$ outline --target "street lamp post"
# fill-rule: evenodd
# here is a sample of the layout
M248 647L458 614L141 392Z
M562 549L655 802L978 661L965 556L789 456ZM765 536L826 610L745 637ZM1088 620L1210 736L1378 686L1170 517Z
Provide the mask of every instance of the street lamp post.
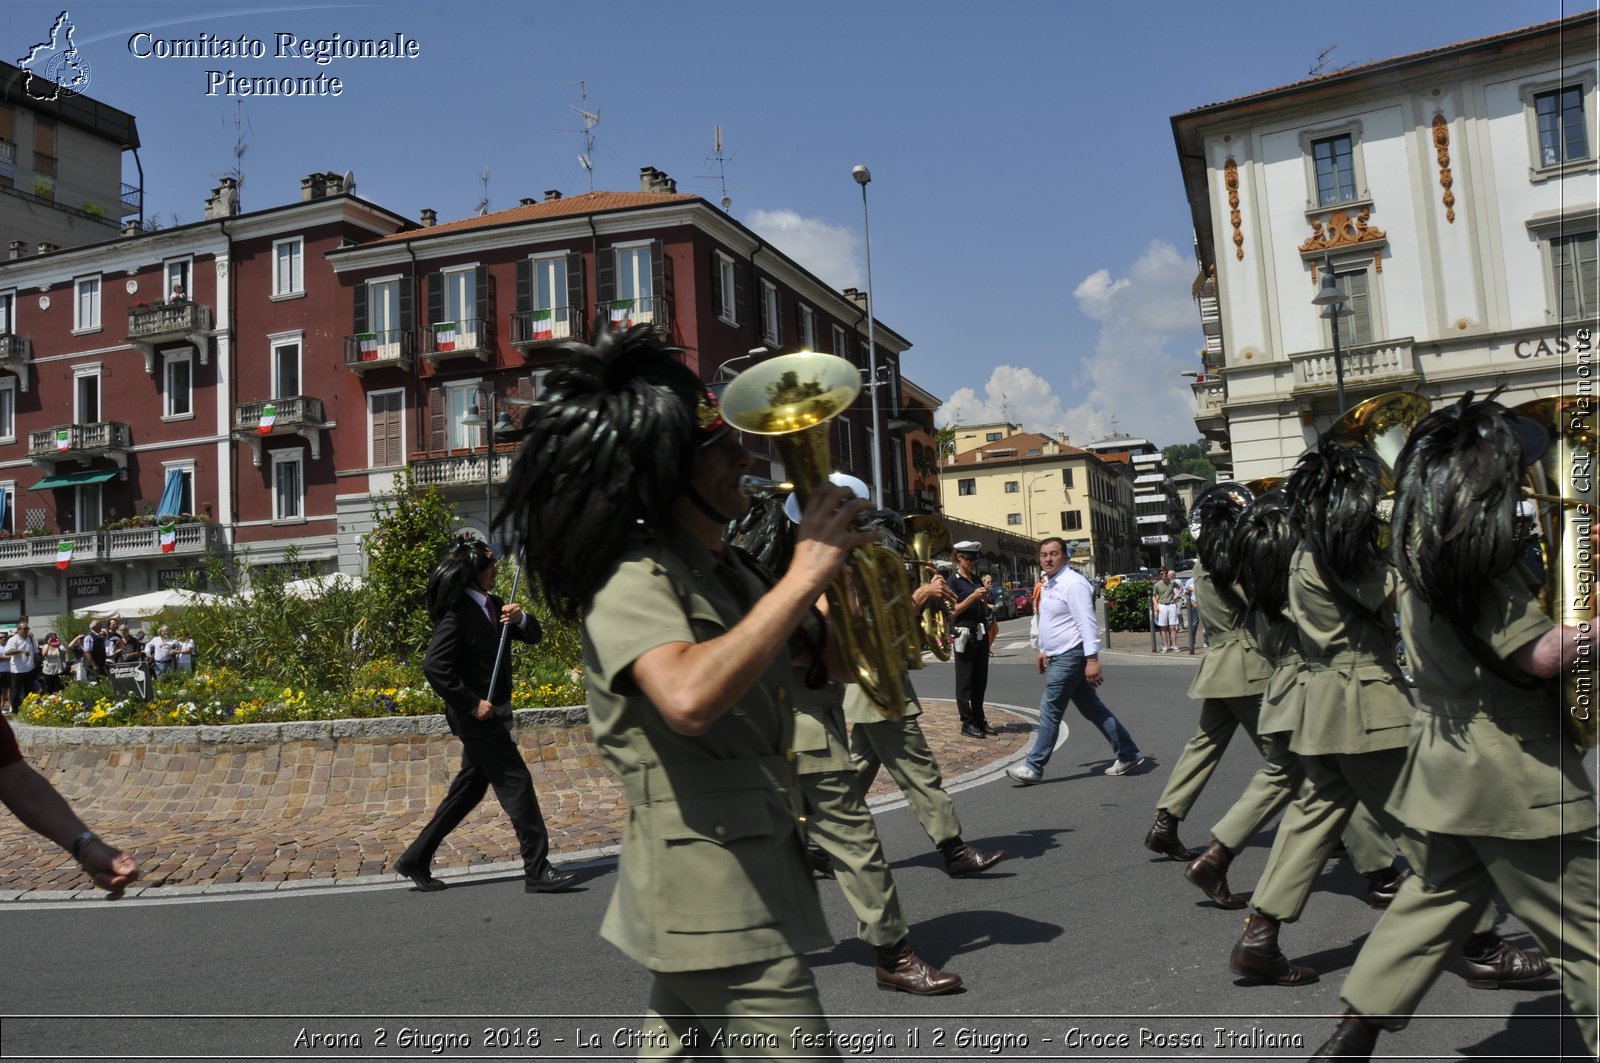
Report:
M1350 313L1345 304L1345 294L1339 289L1332 267L1331 258L1324 261L1321 287L1312 300L1313 305L1324 307L1322 315L1330 320L1339 412L1342 417L1347 408L1340 341L1339 318Z
M865 165L858 165L852 168L852 176L861 187L863 202L864 236L867 281L868 366L871 416L873 439L871 462L875 508L883 509L881 448L882 444L879 405L877 395L877 370L875 352L875 333L873 287L870 248L870 227L866 186L871 182L871 173Z
M485 432L485 542L491 541L493 519L492 496L495 434L515 431L516 427L510 420L505 408L500 408L496 417L496 395L492 388L474 386L471 406L459 422L466 427L483 427Z

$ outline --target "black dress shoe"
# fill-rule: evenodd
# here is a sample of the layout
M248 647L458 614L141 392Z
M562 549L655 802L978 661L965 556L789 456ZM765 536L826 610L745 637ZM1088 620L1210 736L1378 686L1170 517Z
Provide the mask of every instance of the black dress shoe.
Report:
M394 871L411 880L418 891L425 892L434 892L446 889L448 884L432 876L428 868L418 866L401 859L394 864Z
M1379 1029L1377 1025L1352 1011L1346 1011L1334 1035L1318 1049L1311 1062L1338 1058L1369 1060L1374 1049Z
M1178 819L1164 808L1158 810L1155 819L1144 840L1144 846L1151 851L1167 856L1171 860L1188 863L1202 855L1203 850L1189 848L1182 843L1178 834Z
M954 878L962 878L984 872L1002 860L1006 855L1004 850L985 851L966 844L959 837L941 845L939 849L943 857L947 874Z
M978 739L984 739L989 735L978 726L970 724L964 724L961 729L961 734L966 737Z
M538 876L525 878L525 892L532 893L559 892L571 888L579 878L578 872L559 871L552 865L546 865L544 869Z
M991 736L998 735L1002 733L1001 729L993 726L986 722L980 726L985 734Z

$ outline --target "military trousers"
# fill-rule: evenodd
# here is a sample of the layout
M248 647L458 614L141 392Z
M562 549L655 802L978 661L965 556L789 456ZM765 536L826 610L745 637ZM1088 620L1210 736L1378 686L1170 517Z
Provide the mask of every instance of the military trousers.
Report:
M814 978L803 958L791 955L772 960L707 970L678 972L655 972L640 1040L639 1059L716 1059L720 1058L803 1059L839 1059L838 1051L827 1043L829 1023L822 1011Z
M942 775L916 717L853 724L850 735L851 754L856 767L859 790L865 796L881 768L886 768L900 789L923 828L936 847L961 836L961 825L952 799L943 786Z
M801 775L798 780L808 809L807 834L830 856L840 888L858 918L858 936L875 947L894 945L905 939L908 931L887 860L854 772L822 772Z
M1246 696L1220 698L1208 697L1202 701L1196 733L1186 744L1172 770L1157 804L1179 820L1185 820L1218 766L1237 731L1242 727L1264 756L1269 756L1257 731L1261 700L1260 693ZM1289 786L1282 796L1282 804L1286 804L1294 792Z
M1600 865L1595 838L1585 835L1516 840L1488 837L1423 833L1423 864L1418 876L1405 884L1363 947L1340 995L1352 1008L1391 1029L1403 1028L1446 963L1491 907L1495 891L1504 896L1511 911L1525 923L1558 975L1591 1055L1600 1050L1596 1013L1600 1006Z

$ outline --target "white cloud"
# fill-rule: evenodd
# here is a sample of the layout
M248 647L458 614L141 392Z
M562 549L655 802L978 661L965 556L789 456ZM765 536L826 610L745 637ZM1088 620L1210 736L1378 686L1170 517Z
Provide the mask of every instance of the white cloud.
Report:
M938 424L1011 421L1027 430L1065 436L1079 445L1118 431L1145 437L1161 445L1195 440L1193 392L1181 372L1200 368L1195 353L1201 340L1198 316L1190 295L1195 266L1168 243L1154 240L1121 278L1102 268L1086 276L1073 291L1080 310L1099 325L1093 353L1059 352L1047 370L1063 387L1058 394L1049 379L1032 369L1010 365L997 366L984 386L982 398L971 386L956 391L939 410Z
M849 287L862 288L862 276L859 264L860 238L849 228L803 217L792 209L770 210L753 210L746 219L748 226L801 265L837 290Z

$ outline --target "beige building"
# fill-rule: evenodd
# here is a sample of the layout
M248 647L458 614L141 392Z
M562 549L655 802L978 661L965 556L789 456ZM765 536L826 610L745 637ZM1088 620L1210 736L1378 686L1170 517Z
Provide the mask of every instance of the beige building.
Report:
M1018 432L959 451L941 470L941 492L946 517L1019 534L1034 541L1057 535L1071 544L1076 559L1087 558L1086 572L1092 576L1121 572L1137 566L1139 537L1136 529L1132 467L1122 462L1105 460L1085 450L1056 442L1047 436ZM957 431L984 435L996 426L968 426Z
M1002 422L985 424L953 426L954 438L954 454L960 455L997 442L1021 432L1021 425Z

